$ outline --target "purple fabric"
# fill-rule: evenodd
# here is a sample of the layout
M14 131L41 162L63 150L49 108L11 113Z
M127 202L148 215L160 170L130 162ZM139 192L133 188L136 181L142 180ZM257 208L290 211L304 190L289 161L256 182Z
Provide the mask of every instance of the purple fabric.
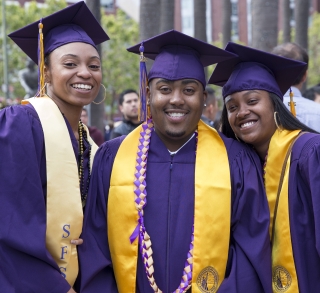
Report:
M96 48L95 44L92 40L87 34L80 26L73 24L64 24L66 25L61 25L54 28L50 30L47 34L44 39L44 52L45 56L49 54L54 50L59 47L66 44L76 42L80 42L89 44Z
M148 75L149 81L153 78L164 78L170 80L177 80L187 78L195 79L201 82L205 88L206 82L204 71L204 67L233 58L237 55L226 51L202 41L191 37L175 30L170 30L168 31L143 41L144 53L145 57L155 60L155 61ZM140 54L140 43L127 49L130 52Z
M71 5L66 8L56 12L42 19L43 27L43 32L45 47L45 52L49 53L58 47L71 42L83 42L88 43L94 46L110 39L91 12L83 1L79 1L78 3ZM37 54L38 50L38 35L39 31L38 27L39 21L37 21L9 34L9 37L38 65L38 58ZM65 30L57 27L67 25L76 25L73 27L69 27ZM50 34L49 30L53 30L52 31L48 41L46 36Z
M237 65L234 69L231 75L226 83L223 87L222 92L223 98L224 98L236 92L239 92L247 90L264 90L273 93L283 100L283 95L281 92L273 74L272 71L262 64L254 62L242 62Z
M161 290L165 292L171 292L179 286L190 243L193 223L194 207L195 137L174 156L170 156L166 148L156 133L153 133L148 157L147 180L148 203L144 210L144 218L146 229L152 240L155 272L155 278ZM269 212L264 191L259 161L255 155L235 141L224 138L225 143L228 150L232 182L232 210L230 250L226 274L226 278L219 289L218 293L237 292L255 293L272 292L271 283L271 262L268 231L269 223ZM106 220L107 215L106 210L111 171L115 155L124 136L104 143L100 148L95 158L86 210L83 234L84 244L79 247L79 255L81 271L81 293L98 292L117 292L108 245L107 225ZM142 259L139 253L137 272L137 288L136 292L149 293L153 292L147 279Z
M189 47L178 46L176 45L172 45L163 47L160 52L155 59L155 61L148 75L148 79L150 80L154 78L163 78L169 80L176 80L188 78L195 79L201 82L204 88L206 84L206 80L203 66L200 61L199 54L193 49Z
M225 50L238 56L238 57L219 63L209 79L208 83L223 86L223 98L235 92L252 89L259 89L268 91L276 94L280 98L282 99L284 94L295 81L298 75L305 69L307 65L306 63L282 57L259 50L230 42L226 46Z
M318 292L320 287L320 227L320 199L319 195L320 185L320 135L310 134L305 134L297 140L292 151L289 181L289 208L290 226L293 249L293 252L298 279L300 293Z
M6 108L0 111L0 149L1 153L0 176L0 221L1 225L0 234L0 292L12 293L21 292L39 292L62 293L67 292L71 287L61 275L58 267L47 250L45 244L46 222L46 164L44 140L43 133L39 119L34 109L30 104L26 106L17 106ZM70 126L66 121L76 156L78 152L77 143ZM87 167L84 174L88 179L88 172Z

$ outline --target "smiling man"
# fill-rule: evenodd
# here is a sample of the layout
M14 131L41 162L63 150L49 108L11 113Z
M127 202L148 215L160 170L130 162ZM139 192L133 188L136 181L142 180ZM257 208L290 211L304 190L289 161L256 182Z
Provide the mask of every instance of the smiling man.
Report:
M146 102L150 115L144 123L126 137L118 138L103 145L98 152L93 168L90 193L88 197L83 235L84 243L79 250L81 264L91 260L90 266L83 266L81 278L81 292L139 292L143 293L162 292L247 292L271 292L271 275L270 250L268 237L269 213L262 182L257 166L261 163L249 149L235 141L227 139L200 120L206 98L204 66L235 57L213 46L172 30L143 42L144 56L156 59L148 75L149 83ZM139 54L139 44L127 50Z

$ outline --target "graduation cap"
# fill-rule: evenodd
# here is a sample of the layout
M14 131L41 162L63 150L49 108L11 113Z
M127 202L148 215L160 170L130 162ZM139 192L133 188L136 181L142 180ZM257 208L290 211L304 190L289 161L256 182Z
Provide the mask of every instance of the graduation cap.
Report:
M150 80L154 78L162 78L170 80L177 80L189 78L199 80L205 89L206 81L204 67L236 57L235 55L209 44L174 30L171 30L146 40L138 44L127 49L130 52L142 55L141 60L144 63L144 56L155 61L148 75L148 79ZM141 94L141 83L147 84L140 79L140 97L142 100L141 106L144 107L143 94ZM142 91L145 86L142 85ZM140 72L142 76L144 74Z
M108 35L106 33L85 4L86 3L82 1L61 10L24 27L8 35L39 67L39 90L43 88L44 83L43 81L44 77L43 73L44 63L44 57L57 48L66 44L76 42L82 42L95 46L109 39Z
M222 94L224 98L229 95L236 92L252 89L263 90L276 94L281 100L286 92L294 82L297 76L306 68L307 64L302 62L286 58L248 47L240 45L235 43L229 42L224 50L238 55L237 58L221 63L217 65L208 82L208 83L223 86Z

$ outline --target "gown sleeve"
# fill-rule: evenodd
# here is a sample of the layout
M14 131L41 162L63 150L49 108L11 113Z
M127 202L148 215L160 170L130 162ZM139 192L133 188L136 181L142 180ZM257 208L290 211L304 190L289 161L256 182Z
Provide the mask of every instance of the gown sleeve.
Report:
M237 293L235 292L244 293L272 293L271 254L269 232L269 210L264 188L261 171L261 164L257 156L247 148L243 148L239 153L236 147L230 147L229 152L231 154L230 162L230 166L232 190L232 219L230 241L229 256L225 278L217 293ZM240 145L236 141L232 145Z
M103 144L96 153L93 166L88 197L85 210L85 217L82 236L84 243L78 248L80 267L80 293L87 293L102 292L111 293L118 292L112 266L111 258L109 248L107 230L107 209L108 193L109 189L111 172L114 159L116 152L123 138L117 138Z
M0 111L0 221L1 225L0 232L0 292L39 292L66 293L71 287L61 275L58 267L47 250L45 241L46 233L46 207L45 203L46 175L44 140L40 121L27 110L27 106L13 106Z

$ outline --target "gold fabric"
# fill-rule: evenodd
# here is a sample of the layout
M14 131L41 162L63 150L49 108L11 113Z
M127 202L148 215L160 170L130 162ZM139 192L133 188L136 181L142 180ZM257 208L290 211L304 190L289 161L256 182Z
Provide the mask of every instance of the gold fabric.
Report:
M198 125L198 140L195 173L195 210L192 288L192 292L197 293L204 292L201 288L201 276L210 276L207 286L212 289L217 290L224 278L228 255L230 233L231 209L231 191L230 174L228 158L224 143L216 131L200 121ZM139 137L142 127L141 125L125 138L118 151L114 162L111 177L108 204L108 237L113 266L119 293L135 292L138 251L138 238L131 244L129 239L137 224L138 214L135 206L134 183L133 185Z

